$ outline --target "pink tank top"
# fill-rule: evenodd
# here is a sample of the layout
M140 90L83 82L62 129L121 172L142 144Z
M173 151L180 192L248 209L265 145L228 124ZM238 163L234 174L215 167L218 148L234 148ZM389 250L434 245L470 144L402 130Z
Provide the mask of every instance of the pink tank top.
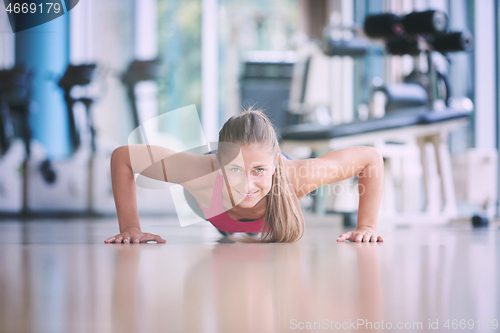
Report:
M223 176L218 174L215 181L210 208L205 208L199 204L200 207L206 216L213 216L206 219L220 231L231 233L241 232L250 233L260 233L263 225L264 217L257 220L245 222L235 220L229 217L223 207L222 198Z

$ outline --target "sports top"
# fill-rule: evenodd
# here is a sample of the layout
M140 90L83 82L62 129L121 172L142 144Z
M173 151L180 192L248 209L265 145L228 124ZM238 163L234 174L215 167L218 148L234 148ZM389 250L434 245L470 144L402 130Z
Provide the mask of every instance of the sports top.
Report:
M239 232L252 233L257 233L261 232L264 219L264 217L253 221L249 221L245 222L232 219L226 212L223 206L222 198L223 176L218 173L215 181L210 208L205 208L200 204L198 203L201 209L211 224L221 231L231 233Z

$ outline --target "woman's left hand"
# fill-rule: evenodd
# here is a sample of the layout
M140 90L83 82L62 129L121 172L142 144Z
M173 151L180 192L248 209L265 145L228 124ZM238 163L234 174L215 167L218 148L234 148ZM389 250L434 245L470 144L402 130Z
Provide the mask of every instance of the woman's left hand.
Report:
M337 242L343 242L347 240L355 242L383 242L384 240L381 236L377 234L375 229L371 227L367 226L359 226L355 231L351 231L341 234L337 240Z

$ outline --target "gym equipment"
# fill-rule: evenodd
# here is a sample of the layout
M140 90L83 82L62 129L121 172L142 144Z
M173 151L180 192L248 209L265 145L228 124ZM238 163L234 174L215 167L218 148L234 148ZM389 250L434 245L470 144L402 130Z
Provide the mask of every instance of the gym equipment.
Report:
M12 214L20 213L26 210L27 188L27 172L26 174L27 163L30 153L31 130L28 122L29 118L31 96L32 92L32 73L27 70L24 66L18 65L10 69L0 70L0 170L3 170L0 174L0 212Z
M283 128L280 133L283 142L290 140L297 141L305 141L328 140L336 138L352 136L359 134L402 128L415 125L426 125L439 122L463 118L469 115L471 111L461 110L455 110L451 109L442 111L431 111L427 110L419 110L415 112L397 113L380 118L372 119L365 121L359 121L347 124L331 126L331 125L326 126L311 123L294 125Z
M404 31L408 34L432 34L444 32L448 26L448 19L445 13L435 10L427 10L429 11L417 12L413 12L404 16L401 22L404 28Z
M436 51L444 55L450 52L467 51L472 49L472 36L467 32L447 32L448 20L445 13L434 10L430 10L422 12L414 12L402 17L392 14L368 15L365 20L364 30L367 35L373 38L384 38L387 52L394 55L414 55L414 71L404 79L404 83L420 84L427 92L428 98L426 102L428 109L433 109L436 100L442 100L444 105L448 107L449 91L449 85L446 73L437 70L432 58L432 52ZM411 88L403 89L399 86L378 89L386 93L388 103L395 100L400 101L407 100L407 104L411 104L414 99L406 93ZM424 51L427 57L428 71L423 74L420 69L418 56ZM387 111L391 109L391 104L386 104Z
M436 108L435 104L448 106L448 100L450 95L447 74L437 69L433 61L432 53L436 51L446 56L448 52L467 51L472 48L472 36L467 32L448 32L448 19L445 13L435 10L429 10L421 12L413 12L404 16L388 13L369 15L365 18L363 29L366 37L383 39L387 53L393 55L410 55L414 57L414 71L403 79L405 86L401 84L376 87L372 93L372 116L381 116L387 111L393 111L404 112L418 106L425 106L430 110ZM375 49L367 40L356 36L354 27L348 28L330 23L325 29L322 49L324 54L328 56L339 56L360 57L364 56L370 48ZM428 69L424 74L420 69L420 61L419 57L422 53L426 53ZM346 36L352 36L345 41ZM423 95L424 90L428 97ZM385 101L381 106L380 101ZM419 84L422 88L415 86ZM337 95L337 99L342 97Z
M374 89L374 94L382 93L384 97L384 102L382 106L383 112L387 114L393 112L408 112L410 108L426 108L428 104L428 96L426 90L421 85L414 83L407 83L405 84L393 84ZM373 112L379 114L376 110Z
M355 212L336 212L343 216L343 226L346 227L351 227L355 228L357 225L357 211Z
M478 215L474 215L472 218L472 223L474 228L487 227L488 225L488 218L485 216Z
M139 109L139 100L137 94L137 86L142 82L156 82L162 79L163 66L160 59L152 59L150 60L133 60L124 72L120 75L120 79L127 90L127 95L130 107L133 129L128 144L152 144L165 145L171 148L174 141L182 147L182 142L177 142L179 139L174 136L169 137L167 133L159 133L158 125L154 119L146 119L144 112ZM168 190L168 184L149 181L140 175L136 178L137 190L137 199L138 209L141 214L173 214L175 211L175 205L169 205L172 201L173 192ZM154 124L155 128L151 124L147 125L150 120ZM150 132L146 134L146 126ZM159 195L158 190L164 191ZM152 187L157 190L151 192ZM183 149L180 146L175 148ZM162 134L162 138L157 136Z
M93 126L92 117L90 110L93 101L91 98L85 97L76 99L71 96L71 91L74 86L85 86L90 84L96 65L94 64L90 64L86 65L78 65L80 66L69 65L63 76L59 81L58 84L64 91L64 97L68 111L68 121L70 132L70 140L73 152L75 152L80 147L81 139L77 125L78 127L75 117L74 105L78 102L82 102L84 104L86 111L87 127L90 132L90 145L93 152L96 152L95 141L95 130Z
M433 35L429 38L429 42L431 43L435 50L442 53L451 52L464 51L468 51L472 49L472 35L468 32L452 32L450 33Z
M30 212L43 213L48 212L65 213L90 213L92 205L93 177L93 159L96 151L95 138L95 132L92 121L91 108L93 100L90 96L76 98L71 95L75 86L86 87L91 83L96 68L96 64L86 64L82 65L69 65L63 75L58 82L64 93L64 98L67 108L67 114L71 152L70 158L54 160L46 158L45 149L36 141L31 142L32 152L28 165L29 180L28 185L28 208ZM76 108L83 104L84 110Z
M401 22L401 17L397 15L390 13L385 13L387 14L370 15L365 18L364 26L364 30L367 36L374 38L379 38L393 36L401 36L403 33L403 28Z
M368 52L371 47L370 43L367 39L355 36L349 40L341 39L334 39L331 34L327 34L322 45L323 49L323 53L328 56L340 56L361 57L365 56ZM325 31L329 31L326 28Z
M154 81L160 78L161 63L160 59L154 59L152 60L135 60L131 62L127 70L121 76L122 83L127 87L127 93L130 103L134 128L140 127L140 114L138 109L135 88L139 82L148 81Z
M365 19L364 28L366 35L373 38L390 38L398 36L421 34L435 34L445 32L448 26L448 20L446 14L440 11L434 10L429 10L422 12L413 12L402 17L398 15L390 13L372 15L368 15Z
M469 213L473 215L472 220L473 226L487 226L488 220L494 218L498 200L498 153L496 148L469 148L464 152L454 155L452 160L453 168L456 173L454 180L456 187L456 191L457 201L468 204L465 206L469 208Z
M415 56L420 54L421 50L419 48L418 42L415 40L409 40L402 38L394 38L387 41L386 44L387 52L394 55L403 55L407 54Z
M357 145L373 145L381 152L385 160L385 178L390 181L391 165L397 163L409 151L421 149L421 163L424 175L426 206L423 214L431 220L446 221L457 213L447 139L449 131L466 123L471 110L467 108L453 108L448 106L449 86L445 73L438 72L434 64L431 55L435 50L444 55L448 52L471 50L472 40L467 32L447 32L447 16L439 11L412 12L404 17L389 13L367 16L364 25L364 33L371 38L383 38L387 54L400 55L408 54L414 56L414 71L404 79L404 84L380 86L375 89L373 96L382 101L383 117L341 124L327 125L316 123L305 123L287 126L280 129L282 149L293 155L295 149L308 147L313 154L320 154L326 151ZM425 147L429 145L433 145L440 182L436 183L436 179L429 175L429 170L436 170L430 166ZM384 190L384 195L382 212L389 216L396 216L393 199L389 190ZM420 70L418 57L423 53L427 56L428 71L424 73ZM436 189L441 188L443 193L442 203L434 203ZM324 211L320 200L315 196L315 211L320 213ZM444 107L438 109L436 101L444 99ZM405 207L408 198L400 198ZM331 50L326 55L335 55ZM327 39L324 44L332 43ZM324 34L328 36L339 34ZM413 217L420 218L418 214Z
M457 211L453 179L453 170L451 165L447 139L450 131L466 124L470 111L464 110L445 109L440 111L424 110L412 112L398 112L379 118L355 122L348 124L323 126L316 124L302 124L287 127L280 132L282 139L281 145L282 149L293 156L295 148L309 147L312 152L322 152L354 146L367 145L376 147L385 159L384 177L385 181L381 212L385 218L403 216L405 223L418 222L446 222L451 218L456 216ZM392 171L408 153L420 148L421 152L420 164L424 173L424 177L426 205L422 212L396 212ZM406 194L399 197L404 207L412 207L415 193L401 192ZM430 160L426 148L428 144L432 144L435 157ZM321 201L315 201L316 207L315 211L319 213L324 212ZM443 197L436 197L436 191L442 189ZM429 172L437 169L438 178ZM430 165L431 161L435 161L435 165ZM416 141L419 147L414 147Z
M264 109L264 111L271 121L277 128L298 122L298 116L289 112L287 106L290 90L293 67L295 60L293 56L285 56L277 57L272 54L260 52L249 54L244 64L244 71L240 80L241 84L241 99L243 107L254 106Z

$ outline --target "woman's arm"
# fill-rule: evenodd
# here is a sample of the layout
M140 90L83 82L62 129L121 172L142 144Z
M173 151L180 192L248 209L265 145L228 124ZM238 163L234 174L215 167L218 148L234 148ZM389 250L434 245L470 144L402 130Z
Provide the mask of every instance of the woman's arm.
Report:
M128 148L127 145L116 149L113 153L111 159L111 173L113 193L118 219L120 233L105 240L105 243L127 243L131 242L136 243L153 240L163 244L166 241L159 236L141 232L136 197L136 186Z
M162 181L182 184L185 188L195 191L210 186L211 174L218 165L213 156L196 154L185 152L177 152L166 147L151 145L132 145L116 148L111 158L111 175L113 192L120 230L120 234L107 239L105 243L116 242L142 242L153 240L160 242L166 242L159 236L141 232L137 207L136 192L136 185L134 174L139 173L143 176Z
M356 231L344 233L339 236L338 241L343 241L347 240L360 242L362 241L366 242L370 241L374 242L383 240L382 236L376 234L378 217L382 195L384 166L382 157L376 149L371 148L371 151L366 152L367 163L363 169L358 175L358 182L359 204ZM358 147L361 148L370 148L368 147Z
M383 241L382 237L376 234L377 223L383 184L383 159L379 152L373 147L353 147L329 152L317 158L298 161L292 167L288 167L288 173L289 179L294 179L299 198L312 191L322 186L340 181L358 175L359 204L358 213L357 228L355 232L348 232L341 235L337 241L351 240L356 241Z

